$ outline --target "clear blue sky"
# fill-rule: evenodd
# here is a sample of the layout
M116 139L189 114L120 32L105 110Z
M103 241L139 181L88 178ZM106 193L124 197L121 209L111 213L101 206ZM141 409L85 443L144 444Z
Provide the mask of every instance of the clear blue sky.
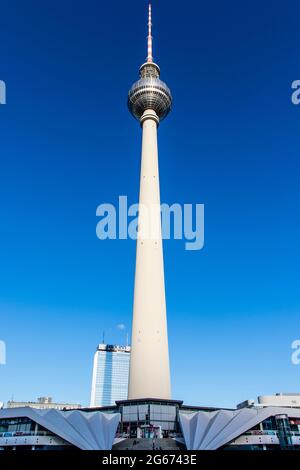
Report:
M199 252L185 251L183 241L166 241L164 247L173 397L189 404L231 406L242 400L279 391L300 391L300 368L291 364L291 341L300 338L300 253L299 182L300 160L300 107L291 104L291 82L300 78L299 43L299 1L218 1L153 1L154 55L174 96L174 109L159 130L161 193L163 203L205 203L205 248ZM7 343L7 366L0 366L0 402L11 398L29 400L46 393L59 401L89 402L93 353L105 329L107 342L124 342L124 333L115 327L123 322L130 331L135 257L135 241L101 241L96 238L96 207L103 202L117 202L119 195L128 195L130 203L137 202L139 177L141 130L126 109L127 90L138 76L138 69L146 56L147 1L137 0L108 2L68 0L11 0L1 4L0 31L0 79L7 83L7 106L0 106L0 209L1 213L0 252L0 339Z

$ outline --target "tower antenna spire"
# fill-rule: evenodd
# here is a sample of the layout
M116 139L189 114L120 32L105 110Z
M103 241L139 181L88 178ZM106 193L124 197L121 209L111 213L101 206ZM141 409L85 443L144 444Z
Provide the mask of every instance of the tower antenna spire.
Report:
M153 38L152 35L152 9L151 2L149 2L148 13L148 51L147 62L153 63L152 43Z

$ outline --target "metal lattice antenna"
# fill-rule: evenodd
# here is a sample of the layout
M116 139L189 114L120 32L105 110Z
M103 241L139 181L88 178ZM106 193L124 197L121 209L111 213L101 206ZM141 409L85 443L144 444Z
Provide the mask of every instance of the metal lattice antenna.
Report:
M149 10L148 21L148 51L147 62L153 63L152 46L152 39L153 41L152 34L152 10L151 3L149 3L149 7L148 12Z

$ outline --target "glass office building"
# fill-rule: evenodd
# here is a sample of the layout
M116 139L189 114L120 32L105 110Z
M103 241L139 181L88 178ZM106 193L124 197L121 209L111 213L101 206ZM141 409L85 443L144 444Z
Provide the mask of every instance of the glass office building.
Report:
M115 402L119 400L126 400L128 392L129 365L130 361L130 346L124 346L99 344L95 353L94 359L91 398L90 406L94 407L98 407L115 405Z

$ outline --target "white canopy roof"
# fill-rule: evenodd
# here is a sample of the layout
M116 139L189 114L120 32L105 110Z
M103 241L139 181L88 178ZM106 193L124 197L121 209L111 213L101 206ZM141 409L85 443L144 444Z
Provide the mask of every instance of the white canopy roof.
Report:
M206 412L202 411L191 413L179 412L181 426L185 441L188 450L215 450L230 442L266 419L272 416L284 414L290 417L300 418L300 409L293 408L271 407L263 408L246 408L230 411L224 410L220 410L212 412Z
M21 408L4 409L0 410L0 419L7 418L27 417L73 445L83 450L111 450L120 418L120 413L109 414L96 411L92 412L85 412L77 410L61 411L53 409L47 410L41 410L28 407L19 407Z

